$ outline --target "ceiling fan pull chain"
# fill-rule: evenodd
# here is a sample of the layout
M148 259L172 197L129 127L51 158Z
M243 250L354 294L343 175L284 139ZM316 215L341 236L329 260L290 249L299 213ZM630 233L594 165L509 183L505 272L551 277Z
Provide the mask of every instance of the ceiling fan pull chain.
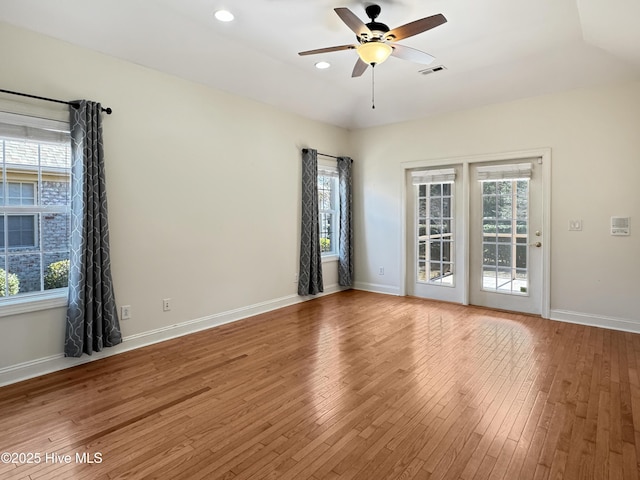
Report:
M375 109L375 64L372 64L372 109Z

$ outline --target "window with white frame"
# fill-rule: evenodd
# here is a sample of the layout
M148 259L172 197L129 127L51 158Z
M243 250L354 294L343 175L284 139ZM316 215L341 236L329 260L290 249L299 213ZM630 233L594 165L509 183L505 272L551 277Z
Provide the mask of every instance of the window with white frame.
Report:
M336 167L320 166L318 172L318 200L320 232L320 247L322 256L326 257L338 255L339 204L338 195L338 175Z
M68 281L70 224L70 183L71 149L68 123L0 112L0 307L17 298L39 298L50 290L66 288Z
M454 192L455 169L449 168L412 172L412 182L415 186L416 204L416 252L417 256L416 277L416 282L454 287L454 208L453 204Z

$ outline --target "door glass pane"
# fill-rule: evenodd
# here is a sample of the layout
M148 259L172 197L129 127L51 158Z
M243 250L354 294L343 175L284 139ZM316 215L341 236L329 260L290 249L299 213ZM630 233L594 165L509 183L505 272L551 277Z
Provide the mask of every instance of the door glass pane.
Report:
M454 282L454 269L453 258L454 254L453 225L453 191L451 183L433 183L426 185L420 185L416 190L416 200L417 210L416 225L418 226L416 234L417 270L416 282L440 285L453 286Z
M511 294L526 295L528 288L528 245L528 214L529 182L525 180L500 180L483 182L482 187L483 266L482 273L482 290Z

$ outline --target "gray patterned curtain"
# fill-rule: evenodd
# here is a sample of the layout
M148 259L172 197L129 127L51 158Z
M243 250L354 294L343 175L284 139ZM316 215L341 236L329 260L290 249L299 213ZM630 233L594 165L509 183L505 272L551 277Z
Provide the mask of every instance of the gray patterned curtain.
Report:
M83 352L89 355L106 347L114 346L122 342L114 295L110 268L109 237L107 219L107 202L105 186L101 117L101 104L83 100L75 103L70 108L71 143L72 149L71 196L71 240L69 286L69 300L64 351L66 357L80 357Z
M339 256L338 275L339 285L351 287L353 284L353 236L352 213L352 159L348 157L339 157L337 160L337 166L339 178L339 198L340 218L339 241Z
M298 295L314 295L323 291L322 267L319 234L318 185L317 176L318 172L317 151L312 149L302 149L302 200L301 223L301 236Z

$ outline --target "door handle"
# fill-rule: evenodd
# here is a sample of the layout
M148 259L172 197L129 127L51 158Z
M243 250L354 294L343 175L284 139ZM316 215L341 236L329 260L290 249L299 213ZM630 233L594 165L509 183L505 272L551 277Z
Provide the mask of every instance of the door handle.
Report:
M538 241L539 242L531 243L530 242L529 246L534 246L540 248L542 245L542 243Z

